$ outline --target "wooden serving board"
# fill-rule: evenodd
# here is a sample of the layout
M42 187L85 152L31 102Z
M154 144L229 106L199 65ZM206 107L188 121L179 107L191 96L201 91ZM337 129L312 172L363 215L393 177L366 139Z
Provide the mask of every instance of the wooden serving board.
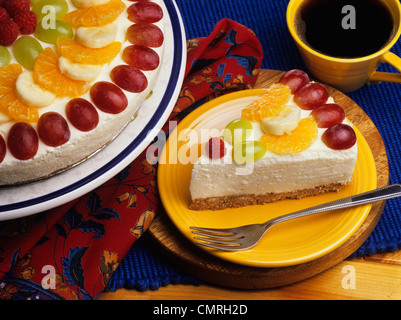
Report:
M165 213L161 213L154 219L149 228L148 232L160 254L164 255L181 269L205 282L226 287L245 289L266 289L291 284L313 276L337 264L347 258L359 248L368 237L376 225L382 213L385 201L373 203L371 211L360 228L352 235L350 239L338 248L324 256L309 262L287 267L271 268L262 268L245 266L225 261L210 255L193 244L182 235L169 219ZM338 90L327 86L330 94L338 104L344 107L347 117L359 130L363 135L368 143L374 156L377 173L377 187L382 187L388 185L389 175L387 157L385 147L379 132L373 123L363 110L352 100ZM272 70L261 70L255 88L265 88L277 81L284 72Z

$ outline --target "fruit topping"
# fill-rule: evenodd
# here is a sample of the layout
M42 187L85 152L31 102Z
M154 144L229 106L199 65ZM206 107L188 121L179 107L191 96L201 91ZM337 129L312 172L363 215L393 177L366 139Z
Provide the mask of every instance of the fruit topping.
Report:
M329 97L329 94L326 88L322 84L318 83L309 83L297 90L294 95L294 100L302 109L307 110L312 110L326 103Z
M94 6L104 4L110 1L111 0L72 0L72 2L76 7L81 8L85 8Z
M38 135L35 130L30 124L22 122L16 122L10 129L8 134L7 143L9 149L12 155L16 158L20 160L27 160L33 158L36 154L38 149L39 143Z
M10 0L6 1L4 6L8 13L11 17L14 17L17 12L20 11L26 10L30 10L30 1L28 0Z
M2 7L0 7L0 22L6 21L10 19L10 17L6 9Z
M8 0L3 3L0 2L0 45L4 46L8 46L14 43L20 34L26 35L34 32L37 24L37 17L34 12L30 11L30 0Z
M121 43L116 41L108 45L101 48L90 48L83 45L74 40L70 39L62 38L58 38L56 45L57 52L59 56L63 56L68 59L74 62L85 64L93 64L100 65L108 63L112 61L117 55L120 51L121 47Z
M212 159L219 159L225 156L226 152L226 150L223 140L218 137L214 137L209 139L205 146L206 152L209 158Z
M100 48L110 44L115 41L118 30L118 26L114 23L112 23L107 25L98 27L81 27L77 29L76 34L76 40L83 45L87 47L94 48Z
M55 20L54 23L54 27L49 28L49 27L44 24L40 23L37 26L35 32L35 36L40 40L46 43L52 44L56 44L58 38L60 37L72 39L74 35L73 29L68 24L63 21L59 20Z
M260 121L264 118L276 116L282 111L283 107L289 100L291 96L291 91L287 85L277 83L270 86L264 94L258 99L251 103L246 107L242 110L241 117L253 121Z
M99 117L98 113L93 105L88 101L84 99L80 98L76 98L69 101L66 106L66 114L67 118L71 123L74 127L81 131L87 132L93 130L97 126L99 121Z
M304 71L296 69L294 69L287 72L280 78L279 82L288 86L293 94L300 88L309 83L309 76Z
M141 92L147 88L148 82L146 77L141 71L134 67L127 65L121 65L114 67L110 74L112 81L120 87L125 90L132 92L137 93Z
M4 160L6 153L7 150L5 141L2 135L0 135L0 163Z
M142 45L148 47L159 47L163 44L164 38L163 33L160 28L153 24L149 23L138 23L130 26L127 30L127 37L128 41L134 44Z
M356 142L356 135L352 127L346 124L337 124L330 127L324 132L322 136L322 140L329 148L337 150L342 150L351 148Z
M98 65L82 64L73 62L64 57L60 56L58 61L59 65L60 71L71 79L75 80L86 81L94 81L100 74L102 70L102 66Z
M19 26L20 33L24 35L30 34L34 32L37 24L37 18L35 14L36 13L34 13L28 9L29 10L21 10L16 12L13 18L14 22Z
M128 14L128 19L135 23L154 23L161 20L163 17L163 13L162 9L157 3L151 2L142 1L131 5L127 10Z
M128 64L134 67L143 71L148 71L155 70L159 65L159 56L153 49L140 45L132 45L125 48L122 55L122 59Z
M277 135L282 135L285 133L289 133L297 127L300 120L301 114L301 110L298 106L288 105L283 108L280 114L274 117L270 117L262 119L261 126L262 130L266 133Z
M42 115L39 120L37 129L40 138L45 144L49 146L56 147L66 143L70 138L70 131L68 125L66 121L59 113L55 112L47 112Z
M35 61L37 57L43 50L43 48L39 41L34 38L30 36L22 36L15 42L12 49L14 56L18 63L22 65L25 69L29 70L33 70Z
M94 84L90 91L90 96L95 106L104 112L112 114L117 114L123 111L127 107L128 103L127 98L121 89L115 85L109 82L102 81Z
M285 154L298 153L307 149L311 146L313 142L317 139L318 135L318 128L316 123L313 118L309 117L300 120L298 125L295 129L288 133L284 133L283 135L277 135L266 133L261 137L261 142L263 142L267 149L272 152L278 154Z
M244 141L243 143L237 144L233 147L232 154L233 159L237 164L241 164L250 163L255 161L261 158L265 155L266 151L266 146L262 142L258 141Z
M23 71L21 66L17 64L11 64L1 67L0 68L0 112L16 120L32 122L36 122L39 117L38 113L38 109L34 107L30 107L21 101L17 96L15 90L16 82L19 76Z
M223 132L223 137L224 141L233 145L244 142L245 141L249 138L252 133L253 129L253 127L250 121L246 120L247 119L239 118L241 119L236 119L230 122L225 128Z
M50 48L46 48L37 58L34 67L34 71L33 75L36 82L45 89L53 93L58 97L74 97L81 96L89 90L90 86L88 82L74 80L65 75L60 71L58 63L59 56Z
M16 93L19 99L25 103L30 106L37 107L44 107L50 105L55 101L56 97L54 94L44 89L35 82L33 78L33 73L30 71L23 71L18 77L15 86Z
M53 19L54 15L48 13L55 13L55 15L56 19L60 19L67 14L68 10L68 5L66 1L64 0L37 0L39 1L35 1L32 5L32 10L36 15L38 19L38 21L40 21L45 17L49 18L49 20ZM43 21L46 22L48 21Z
M8 46L14 43L17 38L19 34L19 27L14 21L10 20L5 20L7 21L0 22L0 45L4 46Z
M120 0L111 0L106 3L85 8L81 8L70 12L65 15L63 19L74 28L85 27L94 27L103 26L110 23L114 22L118 17L125 9L125 4Z
M10 53L6 47L2 46L0 46L0 67L7 65L11 62L11 57Z
M329 103L331 104L326 104L319 107L315 109L311 112L311 114L315 119L317 123L319 128L327 128L336 124L339 124L343 122L345 118L345 112L343 108L337 104L333 103Z

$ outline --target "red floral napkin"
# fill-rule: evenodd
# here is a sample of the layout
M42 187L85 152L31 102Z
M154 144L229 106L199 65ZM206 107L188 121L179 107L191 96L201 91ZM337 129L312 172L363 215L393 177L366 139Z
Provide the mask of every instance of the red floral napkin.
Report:
M103 185L83 197L49 211L24 218L0 222L0 299L94 299L103 291L113 273L136 240L146 230L161 206L157 191L156 178L157 165L150 165L146 158L146 149L133 163ZM217 96L228 92L252 87L256 80L262 62L262 48L257 38L251 30L229 19L224 19L217 23L213 31L208 37L188 40L188 57L184 82L180 95L169 120L179 121L193 108ZM167 122L163 131L169 126Z

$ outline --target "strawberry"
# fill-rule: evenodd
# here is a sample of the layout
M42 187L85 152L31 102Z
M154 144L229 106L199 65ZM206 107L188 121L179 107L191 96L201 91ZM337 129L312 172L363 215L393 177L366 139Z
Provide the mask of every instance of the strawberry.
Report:
M7 11L2 7L0 7L0 22L5 21L10 19L10 17Z
M17 11L24 10L30 10L30 0L7 0L4 6L7 11L11 17L14 17Z
M30 34L34 32L37 24L37 18L35 14L31 11L27 10L21 10L16 12L13 19L15 23L17 23L20 29L21 34L26 35L26 34Z
M4 46L8 46L14 43L17 38L19 34L19 27L16 23L11 20L7 20L7 21L0 22L0 45Z

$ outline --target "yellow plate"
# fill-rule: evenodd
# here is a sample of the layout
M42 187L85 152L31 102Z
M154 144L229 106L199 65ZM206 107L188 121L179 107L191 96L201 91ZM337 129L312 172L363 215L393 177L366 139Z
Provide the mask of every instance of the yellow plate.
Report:
M358 129L354 128L357 136L358 156L352 182L338 191L297 200L284 200L267 204L215 211L194 211L189 209L190 197L189 188L192 166L209 137L206 129L222 130L232 119L239 118L241 109L264 93L265 89L252 89L228 94L213 100L198 108L181 121L171 134L162 152L158 169L158 186L162 202L170 219L175 225L191 242L196 243L189 226L216 227L228 228L246 224L263 222L280 215L370 190L375 189L377 184L376 169L374 159L368 144ZM371 204L358 207L327 212L282 223L272 228L256 246L245 251L225 252L198 246L215 256L239 264L258 267L283 267L307 262L319 258L340 246L360 227L371 209Z

